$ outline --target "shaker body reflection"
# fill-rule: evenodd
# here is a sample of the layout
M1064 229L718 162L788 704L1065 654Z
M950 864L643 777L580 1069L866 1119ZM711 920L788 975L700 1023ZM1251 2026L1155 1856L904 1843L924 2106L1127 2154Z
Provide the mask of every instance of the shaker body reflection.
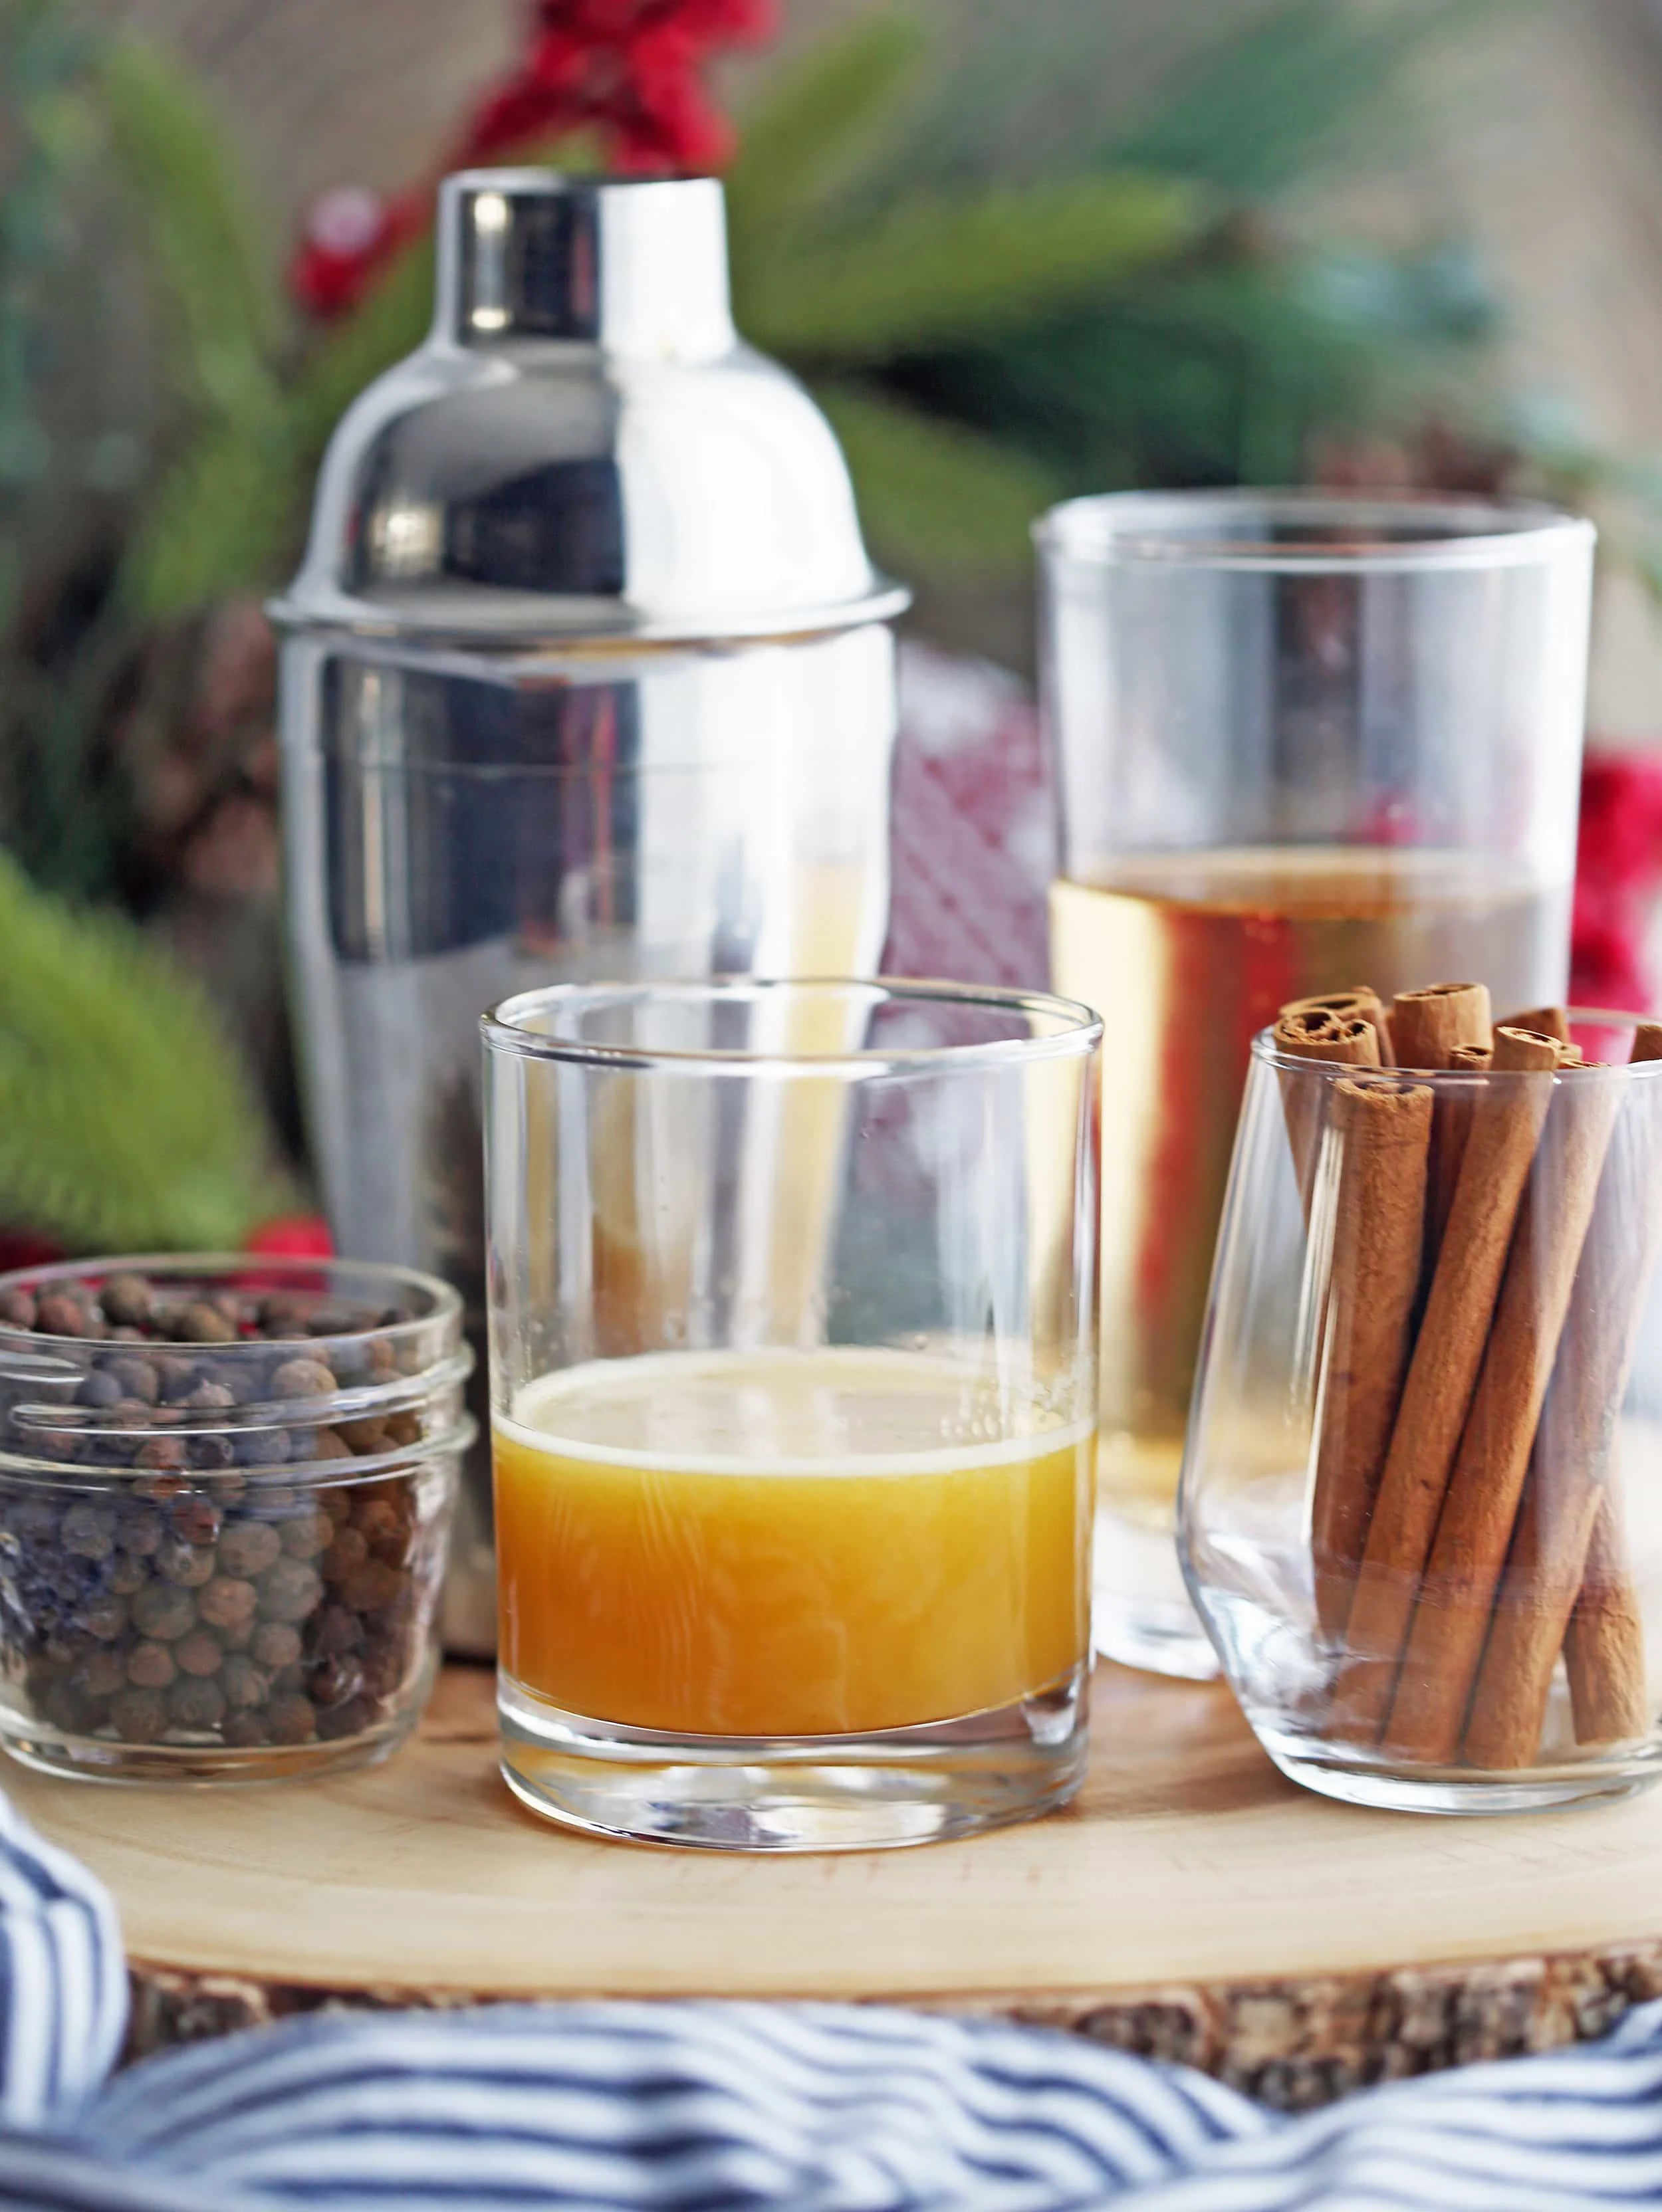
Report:
M889 618L906 597L874 572L862 547L846 466L826 422L796 381L742 343L729 317L722 191L715 179L594 179L533 169L465 172L441 191L435 320L425 343L358 398L335 434L320 476L306 562L280 605L289 964L307 1122L338 1248L438 1271L463 1291L472 1336L484 1332L477 1019L484 1006L538 981L716 972L867 973L878 964L888 908L887 801L896 702ZM446 1612L451 1646L488 1654L495 1641L488 1471L482 1452L468 1464Z

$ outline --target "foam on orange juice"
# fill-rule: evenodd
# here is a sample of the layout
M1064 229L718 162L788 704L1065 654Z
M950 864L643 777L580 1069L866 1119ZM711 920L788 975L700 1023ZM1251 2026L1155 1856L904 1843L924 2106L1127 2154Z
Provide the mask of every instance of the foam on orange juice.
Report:
M922 1354L835 1346L811 1351L653 1354L560 1370L527 1385L494 1432L502 1663L522 1687L582 1717L674 1733L765 1736L850 1734L996 1711L1062 1680L1083 1660L1087 1642L1092 1425L1055 1422L1037 1407L995 1420L986 1386L949 1361Z

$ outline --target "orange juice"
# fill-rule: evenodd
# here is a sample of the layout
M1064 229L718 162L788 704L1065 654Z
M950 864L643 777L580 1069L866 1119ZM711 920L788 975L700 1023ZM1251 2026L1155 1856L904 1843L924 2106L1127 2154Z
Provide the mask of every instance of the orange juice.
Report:
M964 1367L928 1355L857 1348L644 1355L556 1371L528 1385L494 1431L502 1665L521 1686L581 1717L666 1732L770 1737L853 1734L945 1720L1005 1707L1064 1678L1084 1659L1087 1634L1092 1429L1025 1406L1014 1419Z

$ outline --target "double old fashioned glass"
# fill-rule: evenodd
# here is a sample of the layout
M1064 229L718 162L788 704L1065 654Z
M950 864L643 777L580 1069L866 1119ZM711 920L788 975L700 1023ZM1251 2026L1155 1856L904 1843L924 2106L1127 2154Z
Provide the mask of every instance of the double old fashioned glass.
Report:
M740 1848L809 1849L926 1840L1034 1814L1071 1795L1083 1769L1095 1383L1093 1085L1099 1025L1085 1009L1040 996L918 984L737 981L555 988L508 1000L485 1020L491 1383L500 1590L500 1705L506 1777L533 1808L597 1832Z

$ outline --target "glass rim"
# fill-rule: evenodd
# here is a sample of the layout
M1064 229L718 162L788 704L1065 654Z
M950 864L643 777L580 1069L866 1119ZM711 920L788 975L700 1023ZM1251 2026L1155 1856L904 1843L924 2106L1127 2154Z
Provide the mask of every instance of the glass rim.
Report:
M1598 536L1593 522L1544 501L1459 496L1440 493L1357 494L1292 489L1233 489L1202 491L1117 492L1074 498L1050 507L1032 526L1033 542L1044 557L1098 567L1188 568L1262 573L1402 573L1531 565L1591 550ZM1269 524L1373 532L1417 524L1419 534L1390 539L1367 538L1350 546L1326 542L1272 544L1202 534L1208 516L1221 526L1255 511Z
M1274 1024L1255 1033L1250 1047L1253 1061L1282 1073L1315 1073L1325 1079L1397 1079L1435 1085L1533 1080L1543 1073L1569 1082L1583 1077L1595 1080L1629 1076L1643 1081L1662 1079L1662 1060L1609 1063L1532 1071L1454 1068L1427 1069L1393 1066L1376 1066L1330 1061L1278 1049L1274 1043ZM1570 1006L1563 1009L1568 1026L1634 1030L1662 1017Z
M889 1071L952 1073L1086 1055L1100 1045L1103 1019L1088 1006L1048 993L930 980L877 977L764 977L723 975L701 979L555 984L513 994L487 1011L479 1020L484 1048L508 1056L620 1071L668 1070L692 1073L869 1077ZM656 999L686 1004L738 1003L752 997L868 994L875 1001L1042 1014L1057 1024L1050 1034L981 1042L844 1048L827 1052L801 1052L776 1047L688 1048L606 1043L540 1034L523 1024L533 1008L637 1003Z

